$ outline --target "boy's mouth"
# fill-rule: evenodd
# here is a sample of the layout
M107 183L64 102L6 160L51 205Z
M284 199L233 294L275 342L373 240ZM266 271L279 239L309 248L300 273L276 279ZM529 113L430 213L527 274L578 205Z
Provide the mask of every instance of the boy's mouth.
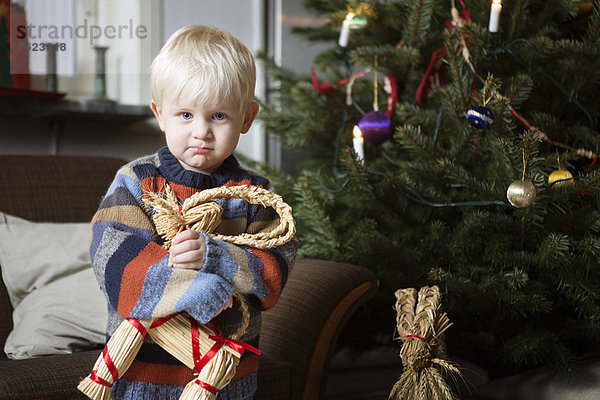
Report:
M210 150L210 148L199 146L190 146L189 148L192 152L197 153L202 153L206 152Z

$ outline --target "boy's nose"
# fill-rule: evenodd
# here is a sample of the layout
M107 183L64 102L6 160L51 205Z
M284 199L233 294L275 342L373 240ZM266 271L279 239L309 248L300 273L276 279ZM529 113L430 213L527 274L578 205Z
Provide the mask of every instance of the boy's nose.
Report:
M193 128L193 129L192 133L195 138L205 140L211 137L212 135L209 125L204 123L197 123Z

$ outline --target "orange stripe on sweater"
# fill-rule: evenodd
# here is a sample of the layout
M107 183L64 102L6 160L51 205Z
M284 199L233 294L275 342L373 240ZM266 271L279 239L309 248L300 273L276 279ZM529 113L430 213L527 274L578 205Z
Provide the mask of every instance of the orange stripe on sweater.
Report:
M123 316L128 316L131 312L137 303L141 294L146 273L150 266L155 264L166 255L166 251L155 243L149 243L125 268L121 280L121 285L119 295L118 308L117 312Z
M162 177L148 177L141 180L140 185L144 192L151 192L160 193L164 192L166 180Z
M134 361L123 376L124 379L141 382L165 385L171 385L184 386L195 378L191 369L184 365L173 365L155 364L138 361Z
M251 354L241 360L237 367L236 372L232 379L232 381L238 380L243 378L253 373L256 373L258 369L258 364L259 356L255 354Z
M268 251L255 248L250 249L254 255L260 258L263 264L263 281L267 287L268 293L267 297L261 301L263 306L266 308L272 307L278 299L282 288L281 289L282 278L280 268L274 255Z
M134 361L123 376L124 379L141 382L164 385L171 385L184 386L195 378L191 369L184 365L169 365L148 363L139 361ZM238 364L235 375L232 379L233 381L241 379L253 373L257 373L259 355L252 354L245 358Z
M141 182L141 186L144 192L165 193L165 190L167 182L164 177L150 177L144 178ZM179 200L183 200L202 190L182 185L169 182L169 186L172 188L176 195Z
M241 181L237 181L231 180L227 181L226 183L221 186L225 187L238 186L248 185L252 185L252 183L250 179L245 179ZM259 187L261 187L257 185L253 185Z

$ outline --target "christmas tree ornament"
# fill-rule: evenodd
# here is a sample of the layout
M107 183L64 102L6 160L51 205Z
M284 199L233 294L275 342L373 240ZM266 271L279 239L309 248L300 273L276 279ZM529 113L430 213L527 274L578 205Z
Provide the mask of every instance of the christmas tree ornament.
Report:
M361 29L365 27L368 23L368 19L366 15L362 14L353 14L349 21L349 26L351 30Z
M552 188L557 188L573 184L574 178L570 171L561 169L559 169L554 171L550 174L548 178L548 182Z
M364 141L361 130L360 129L356 124L353 129L353 145L354 151L356 155L357 160L362 164L364 164Z
M445 50L442 48L433 53L426 71L417 90L416 97L418 104L423 105L427 101L427 96L432 89L442 86L446 84L446 67L443 61L443 59L446 54Z
M357 124L360 129L362 136L367 143L373 145L378 145L389 139L392 133L392 126L390 117L384 112L379 111L378 98L378 85L377 62L377 56L375 56L374 61L373 98L373 111L366 113Z
M553 189L573 184L574 178L570 171L566 170L561 167L560 158L557 154L557 159L558 169L549 174L548 181L549 184Z
M592 1L583 1L573 0L576 5L578 9L578 13L581 14L588 14L592 10L594 6L594 2Z
M452 325L446 313L442 311L440 290L437 286L426 287L421 288L418 293L414 288L403 289L395 291L396 301L395 307L397 314L396 318L398 338L403 341L400 354L404 368L403 372L398 381L393 387L389 396L389 400L427 400L431 399L452 400L456 398L443 377L451 372L460 378L460 370L447 358L444 340L444 332Z
M493 0L492 4L491 5L489 23L488 28L489 32L494 33L498 32L499 23L500 15L502 9L501 0Z
M444 60L446 53L444 48L440 48L432 54L431 58L425 73L417 89L416 98L418 104L422 105L426 103L428 95L432 89L445 85L447 80L446 67ZM464 21L469 21L473 18L470 10L463 9L463 13L459 13L452 0L451 14L452 18L445 21L446 28L450 31L460 28L464 25ZM472 67L469 60L470 56L468 50L469 43L461 35L460 43L463 55L468 64Z
M316 91L320 94L326 95L330 93L339 86L344 84L348 82L351 78L345 78L337 82L335 85L328 82L319 82L316 76L315 69L314 67L311 67L310 72L311 72L312 84Z
M534 186L530 181L523 180L519 180L514 182L508 187L507 192L507 198L511 204L515 207L520 208L524 208L530 206L534 201L536 197L536 190Z
M368 16L373 14L372 13L371 7L367 5L362 4L355 8L348 7L348 12L342 24L338 41L339 46L344 48L348 46L350 35L350 31L364 28L368 23Z
M342 23L342 26L340 30L340 34L338 39L338 43L340 47L344 48L347 47L349 41L350 31L350 20L355 16L351 13L347 13L346 17Z
M388 73L384 78L383 83L383 87L386 94L387 101L385 113L391 119L393 115L396 106L398 93L397 84L397 80L394 74Z
M391 126L391 121L385 112L377 111L372 111L365 114L358 123L357 125L361 132L365 142L371 145L378 145L389 139L391 136L392 131Z
M493 113L488 107L482 106L474 106L469 109L467 113L467 120L471 126L477 129L485 129L489 127L493 123L494 119Z

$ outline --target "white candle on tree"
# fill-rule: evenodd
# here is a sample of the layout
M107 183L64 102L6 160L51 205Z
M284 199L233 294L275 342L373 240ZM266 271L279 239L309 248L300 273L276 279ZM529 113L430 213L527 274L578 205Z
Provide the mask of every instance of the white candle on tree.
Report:
M364 140L362 136L362 133L359 127L355 125L353 129L353 147L358 161L362 164L364 164Z
M501 0L493 0L491 7L490 14L489 25L488 30L493 33L495 33L498 31L500 14L502 9Z
M350 21L354 15L355 14L349 13L348 13L342 24L342 25L338 42L339 46L343 47L347 47L349 39L350 33Z

